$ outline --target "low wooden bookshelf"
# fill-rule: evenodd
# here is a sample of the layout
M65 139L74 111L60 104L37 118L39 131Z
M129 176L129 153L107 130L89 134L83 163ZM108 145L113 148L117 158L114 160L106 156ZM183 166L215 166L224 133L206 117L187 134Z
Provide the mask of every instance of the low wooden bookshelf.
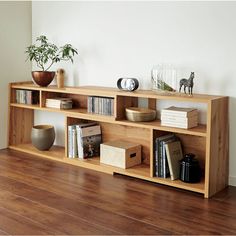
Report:
M30 82L23 82L19 83L10 83L9 88L9 148L42 157L110 174L120 174L170 186L203 194L205 198L210 197L228 185L228 157L229 153L228 144L229 131L228 116L228 97L222 96L215 96L194 94L193 96L187 96L183 94L163 95L150 90L138 90L134 92L129 92L121 91L115 88L99 87L91 86L58 88L55 86L43 87L39 87ZM126 169L101 164L99 156L83 160L68 158L68 125L74 124L85 121L96 121L101 125L103 142L121 139L142 144L142 164ZM154 176L154 141L157 137L170 132L175 133L180 139L185 153L190 152L197 154L201 167L204 173L201 182L195 184L185 183L179 180L172 181L170 178L159 178ZM206 124L200 124L196 127L191 129L186 129L174 128L162 126L159 120L148 122L131 122L125 119L125 107L138 106L138 98L143 98L147 99L149 108L156 109L157 101L162 100L185 102L204 104L207 106L207 120ZM65 119L65 145L62 147L54 146L48 151L38 151L31 143L31 130L34 123L34 110L53 112L58 112L64 115ZM87 101L89 96L101 96L114 99L114 115L110 116L104 115L100 115L87 112L88 103ZM75 105L72 109L64 110L49 108L45 107L46 98L60 97L60 96L72 98ZM16 90L24 90L37 91L39 95L39 103L34 105L20 104L16 103Z

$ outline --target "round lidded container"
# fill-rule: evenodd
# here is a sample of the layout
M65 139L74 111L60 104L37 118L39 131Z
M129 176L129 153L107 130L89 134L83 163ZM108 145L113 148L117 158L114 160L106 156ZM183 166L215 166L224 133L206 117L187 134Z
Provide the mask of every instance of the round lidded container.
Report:
M180 178L183 182L194 183L200 182L201 176L201 172L199 163L197 159L195 158L195 154L191 153L187 153L189 154L185 154L184 158L181 160L180 167Z

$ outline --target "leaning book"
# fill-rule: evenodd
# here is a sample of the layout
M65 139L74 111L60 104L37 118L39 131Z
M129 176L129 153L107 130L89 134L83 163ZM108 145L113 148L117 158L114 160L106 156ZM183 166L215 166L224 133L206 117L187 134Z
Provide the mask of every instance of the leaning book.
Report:
M183 157L182 149L180 141L174 141L165 144L166 154L169 167L170 174L171 180L179 179L180 169L180 161Z
M100 145L102 141L101 130L101 129L100 125L96 124L97 125L85 126L77 125L76 127L77 131L77 135L78 153L78 157L81 159L85 159L90 157L99 156L100 154Z

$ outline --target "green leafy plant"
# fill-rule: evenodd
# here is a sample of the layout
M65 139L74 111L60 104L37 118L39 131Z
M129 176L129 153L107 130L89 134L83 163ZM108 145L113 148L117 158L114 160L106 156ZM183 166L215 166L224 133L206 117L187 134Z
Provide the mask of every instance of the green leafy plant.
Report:
M38 67L44 71L48 71L54 63L56 63L62 61L71 61L73 64L73 58L77 53L78 55L77 49L76 49L70 44L65 44L65 45L61 47L57 47L56 45L49 42L48 41L47 37L43 35L40 36L36 38L36 42L40 43L38 44L40 45L35 45L35 44L28 46L26 51L24 52L29 55L28 56L26 60L35 61Z

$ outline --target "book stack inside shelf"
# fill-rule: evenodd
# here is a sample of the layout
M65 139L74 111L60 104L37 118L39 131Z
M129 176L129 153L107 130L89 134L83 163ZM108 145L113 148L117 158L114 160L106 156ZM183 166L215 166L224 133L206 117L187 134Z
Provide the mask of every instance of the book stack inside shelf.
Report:
M39 93L37 91L23 90L16 90L16 103L23 104L29 104L27 105L38 104L39 102Z
M170 177L171 179L172 180L179 179L180 165L180 161L183 157L183 154L180 140L173 134L168 134L159 137L155 139L154 152L154 175L157 177L166 178Z
M172 106L161 110L161 125L166 126L172 127L181 128L187 129L195 127L198 125L198 110L194 108L185 108Z
M110 116L114 115L114 98L106 97L89 96L88 99L88 111L89 113L93 113L103 115L110 115Z
M95 156L99 156L100 154L100 145L102 141L101 131L101 127L95 122L91 122L89 123L83 123L79 124L71 125L68 126L68 157L71 158L77 158L84 159Z
M46 104L45 104L47 108L51 108L64 109L72 109L72 105L73 105L72 99L68 98L47 98L46 100Z

